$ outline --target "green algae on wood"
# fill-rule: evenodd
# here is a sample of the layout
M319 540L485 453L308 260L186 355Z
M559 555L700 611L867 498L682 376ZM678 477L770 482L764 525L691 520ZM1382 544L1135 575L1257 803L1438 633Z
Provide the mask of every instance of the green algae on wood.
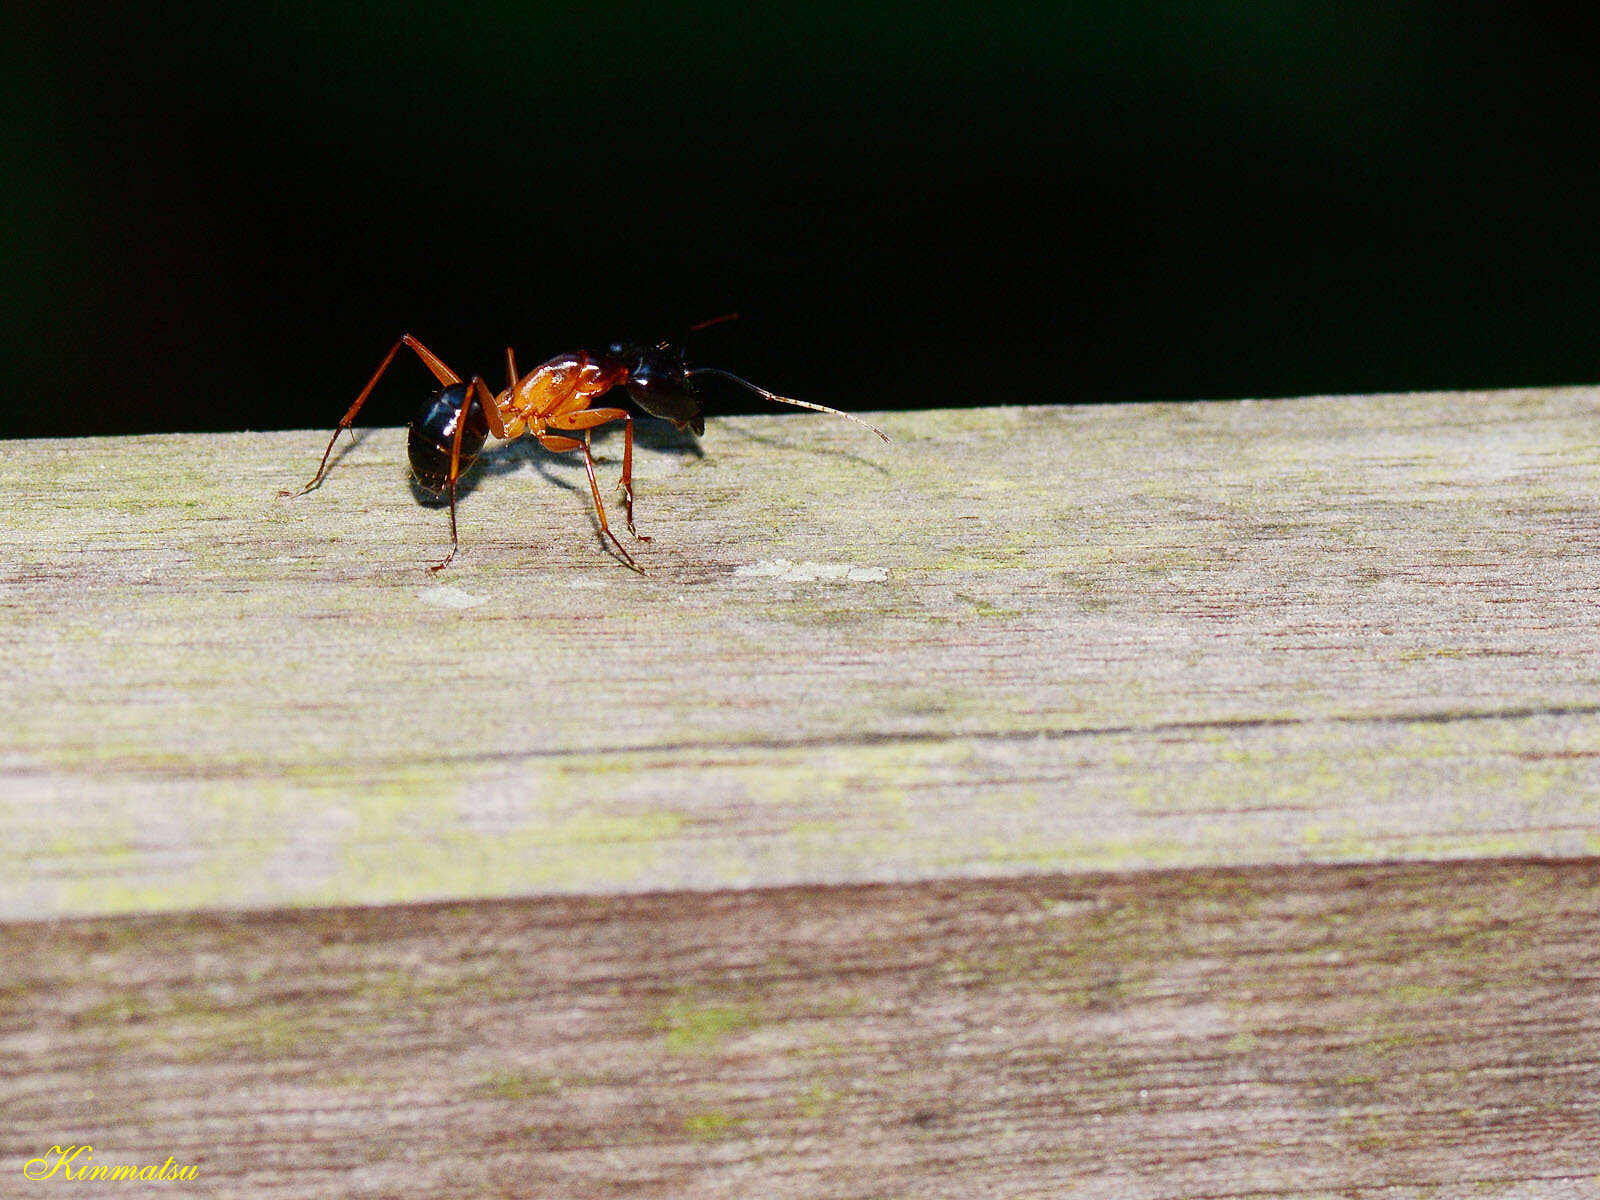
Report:
M240 908L1164 866L1596 852L1600 813L1600 625L1594 621L1597 392L1552 390L1252 402L939 411L884 415L890 446L820 416L739 418L713 424L700 448L642 432L636 472L643 577L624 570L595 537L582 469L519 446L491 457L461 506L462 554L442 578L426 572L448 538L443 512L417 505L406 483L401 431L364 433L317 492L288 502L276 490L302 480L321 435L273 433L11 443L0 470L8 505L0 589L0 858L0 917Z

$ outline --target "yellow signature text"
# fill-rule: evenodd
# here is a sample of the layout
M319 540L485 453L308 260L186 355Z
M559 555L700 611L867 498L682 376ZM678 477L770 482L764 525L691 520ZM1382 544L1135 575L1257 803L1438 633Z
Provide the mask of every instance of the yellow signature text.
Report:
M66 1181L181 1181L196 1179L198 1172L197 1165L179 1165L169 1156L164 1164L118 1165L95 1164L91 1161L94 1148L89 1145L51 1146L50 1157L35 1158L23 1163L23 1174L27 1179L37 1181L56 1178Z

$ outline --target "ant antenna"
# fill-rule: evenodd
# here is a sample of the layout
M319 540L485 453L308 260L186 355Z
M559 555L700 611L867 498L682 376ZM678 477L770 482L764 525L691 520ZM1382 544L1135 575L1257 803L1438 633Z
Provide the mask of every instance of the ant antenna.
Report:
M778 395L726 371L715 368L695 368L685 373L689 375L713 375L727 379L760 395L770 401L839 416L851 421L869 430L886 442L890 441L889 437L875 426L849 413L822 405Z
M731 312L706 320L702 321L689 327L687 332L697 332L709 327L728 322L737 321L739 317L739 312Z

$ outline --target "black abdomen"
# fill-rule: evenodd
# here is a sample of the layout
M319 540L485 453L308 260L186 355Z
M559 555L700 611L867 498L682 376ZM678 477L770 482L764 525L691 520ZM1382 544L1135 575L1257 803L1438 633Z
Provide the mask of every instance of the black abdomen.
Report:
M469 390L467 384L454 384L432 394L409 427L408 452L413 473L420 485L431 491L442 491L448 485L452 452L458 419ZM480 404L473 403L461 436L460 473L464 474L480 452L488 434L488 424Z

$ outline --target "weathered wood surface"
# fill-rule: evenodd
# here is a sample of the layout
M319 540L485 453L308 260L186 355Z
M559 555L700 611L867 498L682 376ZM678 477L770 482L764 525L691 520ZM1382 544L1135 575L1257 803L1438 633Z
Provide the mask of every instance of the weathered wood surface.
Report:
M0 464L0 633L0 1196L88 1192L94 1183L24 1179L23 1164L63 1144L93 1144L95 1162L198 1164L195 1184L118 1185L125 1196L1193 1196L1584 1197L1600 1192L1600 831L1600 643L1594 618L1600 533L1600 393L1565 391L891 415L887 448L825 417L718 421L703 448L654 436L637 462L642 578L597 546L580 468L516 446L495 455L462 508L463 555L442 580L429 576L446 524L405 487L402 433L366 435L319 492L289 503L274 493L303 479L322 443L316 433L12 443Z
M22 1179L22 1164L58 1144L91 1144L91 1162L193 1164L198 1180L117 1194L319 1200L323 1197L920 1197L1062 1197L1191 1200L1198 1197L1589 1198L1600 1192L1600 864L1585 860L1228 870L511 901L471 905L111 918L0 927L9 980L0 1003L0 1191L19 1198L99 1194L106 1185Z
M919 878L1186 865L1532 854L1581 855L1600 851L1600 393L1571 390L890 414L888 446L839 419L798 415L714 421L703 444L648 438L636 468L643 577L625 570L598 544L580 464L516 444L495 455L462 506L463 554L442 578L423 569L444 550L447 520L408 489L401 430L376 431L344 451L323 488L293 502L275 494L307 477L324 440L317 432L10 443L0 463L4 550L0 576L0 917Z

